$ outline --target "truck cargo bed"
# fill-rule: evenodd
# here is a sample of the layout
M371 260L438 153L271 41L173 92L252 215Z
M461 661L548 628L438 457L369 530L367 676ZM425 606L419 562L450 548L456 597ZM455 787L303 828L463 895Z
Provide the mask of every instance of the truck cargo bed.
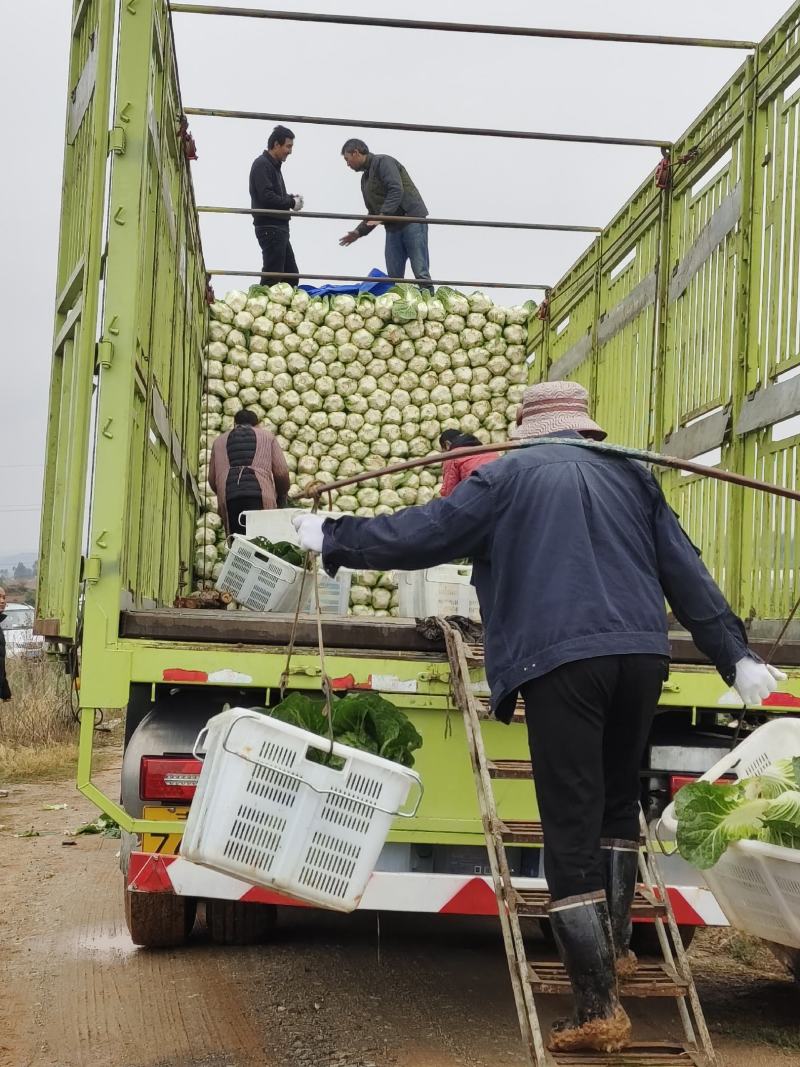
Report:
M245 611L230 612L217 610L159 608L122 611L120 636L126 638L142 638L158 640L286 646L293 621L293 613L261 613ZM324 616L322 625L325 647L445 655L444 639L431 639L420 633L413 619ZM707 664L708 660L698 650L686 632L675 630L670 632L671 655L674 662L685 664ZM316 620L306 614L299 620L296 644L300 647L315 647L317 643ZM780 647L779 663L790 666L800 665L800 641L785 640ZM751 639L751 649L766 659L774 641Z
M267 645L285 647L288 641L295 614L164 608L159 609L125 611L121 613L120 636L126 638L143 638L159 640ZM445 657L444 639L431 640L418 631L415 621L410 619L323 616L322 628L325 647L370 650L386 652L412 652ZM315 617L305 615L300 618L295 644L302 647L316 647L318 638Z

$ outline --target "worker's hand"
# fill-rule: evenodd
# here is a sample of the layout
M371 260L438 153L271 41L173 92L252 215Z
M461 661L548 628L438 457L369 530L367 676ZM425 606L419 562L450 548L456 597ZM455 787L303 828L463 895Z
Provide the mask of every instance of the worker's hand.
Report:
M355 242L355 241L359 239L359 234L355 231L350 231L343 236L339 241L339 246L348 246Z
M757 706L772 693L776 691L778 682L786 680L787 675L776 668L753 659L748 656L738 661L735 666L735 678L733 687L745 706Z
M298 211L302 211L304 206L304 196L297 194L293 194L293 210Z
M292 516L292 524L298 536L300 546L303 550L321 553L323 545L324 536L322 527L325 520L328 516L317 514L306 513Z

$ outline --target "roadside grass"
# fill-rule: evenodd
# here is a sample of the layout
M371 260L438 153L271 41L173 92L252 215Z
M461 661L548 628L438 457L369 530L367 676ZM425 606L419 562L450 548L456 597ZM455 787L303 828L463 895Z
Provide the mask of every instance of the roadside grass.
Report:
M41 655L36 657L8 656L5 664L13 699L0 704L0 785L16 782L65 778L75 774L78 748L78 725L70 700L70 679L64 670L62 662L51 656ZM117 745L119 741L115 729L96 732L95 743L99 746ZM97 765L102 766L102 752Z

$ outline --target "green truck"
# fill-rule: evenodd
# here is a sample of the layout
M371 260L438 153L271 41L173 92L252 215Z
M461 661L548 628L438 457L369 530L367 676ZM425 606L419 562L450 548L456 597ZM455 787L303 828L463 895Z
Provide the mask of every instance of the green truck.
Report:
M277 701L292 618L285 615L175 608L174 602L191 587L196 516L202 500L197 477L209 287L191 176L193 150L180 93L170 11L164 0L74 0L58 275L36 627L53 653L67 656L79 688L81 725L78 787L122 828L121 885L132 940L141 945L180 944L191 930L200 900L213 938L234 943L260 937L285 899L182 860L178 846L200 767L191 750L202 726L225 705L271 705ZM587 385L611 440L704 461L797 488L800 439L800 245L795 214L800 93L800 39L795 5L677 144L664 147L663 162L550 292L528 325L530 379L570 377ZM426 789L416 818L396 823L360 906L369 909L492 915L496 910L462 722L452 703L445 645L422 634L413 620L328 616L324 625L327 669L339 692L373 689L404 708L425 740L416 764ZM735 607L747 618L754 646L766 654L798 599L800 549L792 504L694 476L668 473L663 484ZM654 820L686 778L704 772L731 745L739 709L728 706L725 686L684 635L675 630L672 667L641 774L646 815ZM534 788L522 780L497 783L500 817L529 827L509 852L516 884L545 894ZM106 795L92 780L96 709L127 709L121 797ZM710 892L679 858L661 859L678 922L686 928L725 921ZM750 721L800 708L797 629L791 623L773 660L790 669L790 679ZM290 690L318 690L320 669L315 628L303 622L287 683ZM490 759L526 759L526 730L486 720L482 729Z

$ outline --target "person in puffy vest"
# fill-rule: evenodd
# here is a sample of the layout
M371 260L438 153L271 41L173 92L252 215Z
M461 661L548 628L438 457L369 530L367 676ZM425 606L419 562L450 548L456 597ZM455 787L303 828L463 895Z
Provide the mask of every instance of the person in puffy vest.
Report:
M235 414L233 429L218 436L213 442L209 466L208 483L217 496L220 516L227 535L246 532L240 517L243 512L253 510L266 510L286 506L290 484L288 467L282 451L274 435L265 428L258 425L258 417L254 412L244 409Z
M391 278L404 278L406 263L410 262L413 274L421 282L420 287L432 291L428 245L428 224L423 222L402 222L402 216L427 217L428 210L419 192L404 166L391 156L372 153L361 139L353 138L346 141L342 149L342 155L348 167L361 174L361 189L368 214L397 216L399 221L383 223L386 232L385 253L387 274ZM379 223L364 220L353 230L344 235L338 243L344 247L370 234Z
M496 451L482 454L462 457L443 462L443 476L440 497L448 497L457 486L473 472L486 464L496 460L500 457ZM456 430L445 430L439 438L440 445L444 451L450 451L462 448L479 446L483 443L476 436L469 434L463 434Z

